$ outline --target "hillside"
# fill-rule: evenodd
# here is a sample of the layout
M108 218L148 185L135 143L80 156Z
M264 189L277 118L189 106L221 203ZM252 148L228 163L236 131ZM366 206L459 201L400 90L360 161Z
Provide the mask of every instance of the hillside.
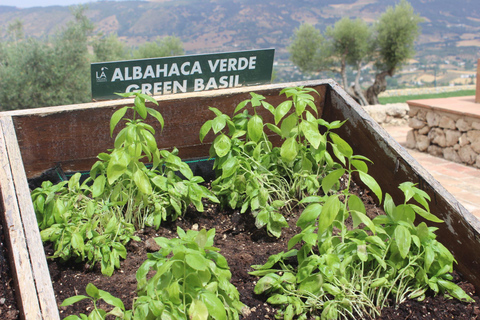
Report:
M107 33L116 33L126 43L133 46L152 40L159 36L174 35L181 38L188 53L201 53L258 48L276 48L276 60L283 65L288 58L287 47L295 29L303 22L311 23L322 30L344 16L359 17L369 22L373 22L390 6L396 4L394 0L298 0L294 2L286 0L153 0L151 1L102 1L89 4L87 14L98 30ZM462 64L473 64L480 56L480 7L477 0L411 0L412 7L426 20L422 25L422 34L417 44L417 61L438 65L440 61L460 59ZM26 34L38 37L50 35L72 17L68 7L59 6L19 9L12 7L0 6L0 30L4 30L9 23L18 19L23 20Z

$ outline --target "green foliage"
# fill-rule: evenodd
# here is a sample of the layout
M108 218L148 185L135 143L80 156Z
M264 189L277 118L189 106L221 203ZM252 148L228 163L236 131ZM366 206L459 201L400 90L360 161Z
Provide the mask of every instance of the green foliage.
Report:
M65 320L97 320L106 319L107 316L111 315L119 318L123 318L125 312L125 308L123 302L119 299L111 295L111 294L96 287L93 284L89 283L86 287L87 296L83 295L79 295L71 297L66 299L62 302L61 306L69 306L83 300L88 299L92 301L94 308L88 316L84 314L80 314L80 316L72 315L65 318ZM115 307L109 312L107 312L99 307L98 309L97 302L102 299L106 303Z
M465 301L473 301L461 288L451 282L454 258L442 244L435 240L435 228L427 226L425 222L414 224L417 215L428 221L438 223L443 222L431 213L428 205L429 197L425 192L415 187L414 183L406 182L399 186L405 196L404 204L395 205L390 195L386 194L384 204L385 215L380 215L371 220L367 215L362 201L356 196L349 193L348 188L342 192L344 199L343 204L338 194L310 199L310 203L299 218L297 224L303 230L288 241L289 252L272 255L264 265L251 266L255 269L251 274L262 277L255 286L255 294L269 294L267 302L280 307L278 317L285 319L306 319L310 314L318 316L322 319L347 319L366 316L375 317L379 315L383 307L399 304L409 298L423 299L428 290L436 294L441 293ZM381 198L381 192L375 181L364 176L362 180ZM347 229L345 223L346 218L351 218L353 222L353 229ZM354 170L349 169L350 174L355 171L363 176L365 172L360 169L364 165L360 165ZM286 262L292 261L291 257L296 257L296 261L293 265ZM291 249L295 246L301 244L300 249ZM336 180L338 175L331 179Z
M165 57L180 55L184 55L184 51L182 43L180 39L174 36L168 36L160 39L159 37L153 42L148 42L140 46L133 51L132 55L134 59Z
M58 30L53 37L42 40L32 37L24 38L22 21L16 20L8 27L9 41L0 44L0 111L82 103L91 102L90 73L90 62L124 60L132 57L137 59L170 56L184 54L183 46L179 38L173 36L160 39L152 43L147 43L136 50L129 52L115 34L106 35L98 34L94 35L94 24L85 16L86 6L72 7L71 12L74 18L63 28ZM93 55L89 53L90 45L93 49Z
M238 319L239 313L244 306L240 301L238 291L230 282L231 274L226 260L213 245L215 230L187 231L177 228L179 238L169 239L161 237L156 239L157 244L162 248L158 253L148 254L148 258L137 271L138 291L139 298L135 302L132 314L132 319L148 319L154 316L160 319L171 317L175 319L202 319ZM153 270L153 276L146 277Z
M394 7L388 7L385 13L382 14L376 27L376 33L375 37L379 55L379 59L375 61L377 68L381 70L393 70L399 67L414 55L414 42L420 33L419 24L424 20L418 14L414 13L413 7L405 0L403 0Z
M199 211L203 211L203 198L218 203L217 198L205 187L200 185L204 178L194 176L188 165L177 156L178 151L159 150L154 136L155 132L154 128L143 121L149 115L157 120L163 129L164 121L162 115L155 109L146 107L145 101L157 102L149 96L138 93L121 94L126 97L134 96L134 105L121 108L112 115L110 129L111 134L130 108L133 113L132 119L126 119L126 125L116 136L114 147L109 153L102 153L98 155L99 160L92 166L89 177L80 185L80 174L75 174L69 181L54 185L45 181L41 187L32 191L32 198L43 241L48 241L54 244L55 253L51 258L86 260L92 266L97 262L101 263L102 273L109 275L120 266L119 261L127 255L124 245L132 239L139 239L133 236L135 229L147 226L159 227L162 222L168 219L174 220L184 213L187 207L191 204ZM153 163L151 168L147 168L143 160ZM181 172L183 179L175 172Z
M200 131L200 140L203 141L204 137L211 131L217 135L211 147L210 152L211 157L215 157L214 169L216 170L218 178L212 182L212 190L221 200L223 204L235 208L241 208L242 214L250 208L256 219L256 226L261 227L266 225L269 232L278 237L281 233L281 228L288 226L284 217L279 213L279 209L287 202L288 192L287 184L284 178L275 171L275 160L270 157L272 146L264 131L263 118L255 110L259 107L273 111L273 106L266 102L264 97L251 92L251 98L240 103L237 107L233 119L214 108L209 109L215 113L216 117L204 123ZM248 110L240 111L250 104L254 111L253 115L248 114Z
M76 19L71 22L52 39L52 43L31 38L24 39L20 38L22 26L15 23L15 41L6 44L1 58L0 69L0 110L8 110L87 102L90 100L90 64L88 57L87 41L93 29L93 25L87 20L84 14L84 7L80 7L71 12Z
M332 71L340 74L345 88L349 86L347 78L347 65L356 67L364 62L369 62L371 57L373 48L371 44L372 30L363 20L359 19L353 20L347 17L345 17L335 23L333 27L328 27L323 35L311 25L307 24L303 24L295 32L289 51L291 55L290 60L304 72Z
M341 167L342 163L335 163L326 146L332 145L334 154L341 155L345 142L331 131L343 125L338 121L328 123L318 117L318 112L314 99L315 90L310 88L297 87L283 89L280 93L288 98L276 107L266 102L263 96L251 92L251 98L238 104L232 118L213 108L209 109L215 113L216 117L206 122L200 130L200 141L211 131L216 135L210 150L211 157L215 157L214 167L218 178L212 182L212 190L221 200L222 204L241 211L243 213L250 209L256 220L256 226L261 229L264 225L270 234L277 237L281 236L281 228L289 226L280 211L289 208L292 201L321 192L321 181L333 170ZM284 141L280 147L273 147L266 132L265 127L272 133L278 135ZM266 109L273 115L274 123L266 123L258 112L258 108ZM320 133L319 126L325 127L324 134ZM338 158L344 163L345 155ZM253 109L253 113L249 114L249 109Z
M438 93L425 94L413 95L404 95L385 97L379 97L380 104L401 103L405 103L410 100L427 99L445 98L452 97L458 97L475 95L475 90L460 90L458 91Z
M365 21L359 18L354 20L345 17L335 23L334 27L327 27L325 34L326 38L331 42L332 48L332 54L337 57L340 57L340 62L355 66L360 62L368 59L371 42L371 30Z
M138 296L134 301L132 310L125 310L121 301L89 284L86 289L94 304L94 309L88 319L102 319L111 314L121 319L184 319L201 320L213 319L218 320L239 319L239 314L245 306L239 299L239 292L230 282L231 274L226 260L213 245L216 230L186 231L178 227L177 231L179 238L169 239L161 237L154 239L161 248L158 252L149 254L147 259L138 270L136 275ZM99 298L116 307L109 313L96 307L96 302ZM79 295L65 300L61 306L67 306L89 297ZM87 319L81 314L82 318L73 315L69 319Z
M54 88L61 92L58 96L59 104L65 104L89 102L91 97L90 78L90 63L88 50L89 38L92 34L94 29L94 24L85 16L86 6L78 6L71 9L74 21L68 23L65 29L53 39L53 43L55 58L54 74L55 80L59 85L58 89Z
M94 57L92 58L92 62L99 62L112 61L125 60L127 57L127 51L124 44L121 42L116 34L110 34L106 35L100 34L94 39L92 45L94 53Z
M140 240L134 234L134 226L123 219L120 212L115 212L115 207L107 200L87 198L82 191L89 188L85 182L80 185L80 173L76 173L69 181L54 185L49 181L43 182L41 187L32 191L32 199L38 222L42 241L53 243L55 252L50 258L59 258L62 262L74 258L78 262L87 260L87 265L92 266L99 261L101 268L101 272L106 275L111 275L115 268L120 268L120 258L126 259L126 250L125 245L131 240Z
M362 104L371 103L377 99L378 94L386 89L386 82L375 83L363 93L359 83L360 75L363 67L370 63L374 63L381 78L376 80L383 80L387 75L393 76L397 70L414 55L414 41L419 37L419 24L423 21L406 0L402 1L394 7L388 7L387 11L381 15L379 21L370 27L361 19L352 20L346 16L335 23L334 27L328 27L323 35L312 26L305 24L296 30L289 50L292 62L304 72L310 72L329 71L337 73L341 76L343 87ZM347 79L347 66L357 71L354 90L350 90L352 81Z
M32 39L27 39L14 45L4 46L0 59L0 110L10 110L29 107L38 107L47 105L55 99L56 93L45 94L47 88L51 85L54 80L50 77L54 72L54 53L52 49L38 40Z
M291 45L288 48L290 55L290 60L303 72L313 72L321 70L330 62L325 59L330 55L324 53L327 51L319 50L320 47L325 46L325 37L312 25L304 23L299 28L295 30Z

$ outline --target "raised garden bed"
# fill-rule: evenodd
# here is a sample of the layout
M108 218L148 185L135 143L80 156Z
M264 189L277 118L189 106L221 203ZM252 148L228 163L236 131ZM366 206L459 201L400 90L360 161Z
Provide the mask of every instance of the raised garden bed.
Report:
M26 178L36 178L43 172L59 164L66 171L77 171L88 170L95 161L97 154L111 147L112 142L107 129L112 112L120 107L133 104L131 100L125 100L3 113L1 117L3 135L1 184L4 220L8 236L19 308L23 317L27 319L58 319L59 315L38 230ZM431 198L430 210L446 222L438 226L438 238L453 254L458 262L457 270L478 289L480 284L477 272L480 260L479 225L476 219L447 192L342 90L332 81L314 81L301 83L263 86L161 97L157 99L161 111L168 124L158 142L160 148L178 147L182 159L192 159L208 156L209 143L199 144L198 133L203 123L210 118L208 107L215 107L230 115L236 105L249 97L249 92L253 91L266 97L269 102L275 105L280 102L279 91L287 86L302 85L314 88L322 95L317 104L324 120L329 121L349 119L337 133L355 148L355 153L365 155L374 162L369 172L379 183L385 193L389 193L396 202L401 202L404 196L398 189L398 183L405 181L417 183Z

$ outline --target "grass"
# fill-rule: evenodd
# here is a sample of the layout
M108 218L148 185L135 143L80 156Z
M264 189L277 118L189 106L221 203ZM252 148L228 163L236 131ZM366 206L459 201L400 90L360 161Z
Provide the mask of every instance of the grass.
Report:
M400 103L404 103L409 100L426 99L439 98L443 98L463 96L468 96L475 95L475 90L461 90L459 91L448 92L414 95L397 96L385 97L379 97L380 104Z

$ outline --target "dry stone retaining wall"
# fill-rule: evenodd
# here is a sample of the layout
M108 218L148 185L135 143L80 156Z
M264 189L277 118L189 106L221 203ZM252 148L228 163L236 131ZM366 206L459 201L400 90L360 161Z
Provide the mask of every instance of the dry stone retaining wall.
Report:
M362 106L365 110L375 121L381 125L405 125L408 123L409 115L409 108L408 104L404 103L394 103L396 104L376 105Z
M480 118L437 110L433 110L414 106L410 106L408 125L412 128L407 135L406 147L429 153L435 156L439 156L451 161L462 163L480 168Z

